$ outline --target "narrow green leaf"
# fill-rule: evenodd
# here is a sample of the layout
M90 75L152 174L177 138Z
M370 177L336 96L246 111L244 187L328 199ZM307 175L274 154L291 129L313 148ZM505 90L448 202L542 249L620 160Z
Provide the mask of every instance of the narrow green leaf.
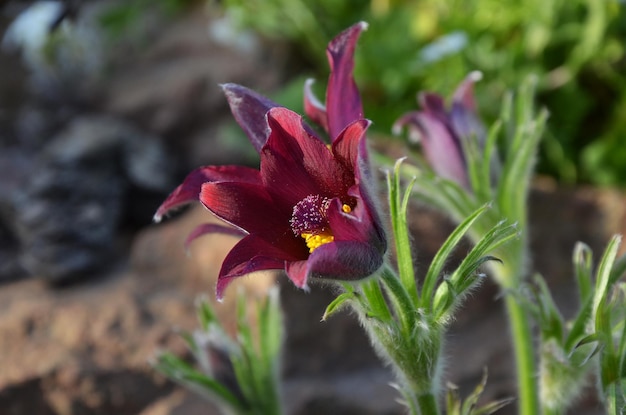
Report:
M240 344L243 350L255 351L253 335L248 321L247 300L243 290L239 290L237 294L236 309L236 324L237 340Z
M504 407L509 405L517 399L513 398L506 398L500 400L488 403L477 409L472 412L472 415L489 415L493 414Z
M387 180L389 192L389 204L395 243L397 260L400 279L415 307L418 302L418 294L417 285L415 280L413 259L407 221L407 216L408 202L411 189L417 178L412 179L402 198L401 195L400 170L403 159L399 159L395 164L393 172L387 172Z
M461 295L462 295L474 285L481 276L477 274L478 269L484 264L488 262L497 262L502 263L501 259L489 255L479 258L472 263L462 264L452 275L451 280L456 282L454 286L456 291Z
M447 324L449 321L449 313L456 301L459 294L456 291L454 286L449 279L446 278L438 287L434 294L433 303L433 313L436 321L443 325Z
M258 318L259 334L259 341L261 348L261 355L267 366L270 369L277 364L283 340L283 330L282 311L280 306L279 291L277 287L273 287L269 291L267 296L259 306Z
M492 171L493 166L491 161L496 155L497 146L496 146L498 138L501 132L502 126L502 120L497 120L491 127L487 136L483 153L483 159L481 164L480 179L481 184L478 190L482 190L479 194L482 200L493 200L494 198L492 186L492 176L496 173Z
M503 221L501 221L484 235L475 245L465 257L455 272L452 274L451 279L454 285L460 292L464 290L468 283L467 280L471 275L472 271L476 269L476 265L481 263L483 257L494 258L487 256L497 248L510 241L518 237L517 227L513 225L508 225Z
M507 155L498 187L497 192L497 200L502 214L510 220L519 222L523 226L525 226L526 218L526 207L527 197L539 142L541 138L547 118L547 111L542 111L534 122L528 125L520 124L515 140L519 140L520 144L519 148L515 147L515 152Z
M472 135L465 140L462 140L463 154L465 156L467 172L469 179L470 187L475 194L483 194L485 189L482 189L481 173L480 171L483 164L487 164L483 158L483 155L476 136Z
M580 344L576 346L573 352L569 356L570 360L572 364L581 368L587 364L591 359L600 353L603 349L603 347L598 340L597 336L591 335L590 334L589 338L582 339Z
M591 317L592 305L592 297L588 295L587 301L582 306L578 312L572 324L564 343L564 349L568 354L577 346L579 341L585 337L587 328L588 328Z
M461 414L465 415L470 415L480 396L483 392L486 385L487 379L487 371L486 367L483 371L483 375L479 384L475 388L471 394L466 398L462 406Z
M446 240L439 249L432 261L423 282L420 302L420 306L427 309L433 306L433 294L437 281L441 275L446 262L454 250L476 221L489 207L489 205L484 205L469 216L459 225L455 229Z
M612 286L625 275L626 271L626 254L623 254L614 262L610 273L608 286Z
M381 289L378 278L371 278L361 284L363 295L365 302L366 310L370 315L370 317L377 318L384 322L390 322L392 319L392 315L390 311Z
M544 341L550 338L553 338L557 340L560 345L563 341L563 319L552 297L550 290L542 277L535 274L534 281L539 290L537 298L541 311L542 318L539 323Z
M244 408L242 403L232 393L229 389L217 381L197 371L186 362L172 354L168 352L159 355L153 365L156 369L171 379L176 381L181 384L199 392L206 393L228 405L239 412Z
M581 242L577 242L574 249L573 258L574 270L579 292L579 299L581 304L585 303L592 294L593 255L589 246Z
M200 325L203 331L206 331L211 324L218 320L208 299L205 297L200 297L197 303L197 314Z
M326 321L330 316L339 311L349 302L354 300L354 294L350 292L344 292L337 296L327 307L321 320Z
M382 270L381 279L389 295L390 300L393 305L394 313L397 317L402 328L403 334L407 340L416 326L416 309L408 293L402 284L399 278L391 268L387 267Z
M507 137L512 137L517 126L513 119L512 111L514 94L510 91L507 91L504 95L502 101L501 110L498 118L506 129L505 133ZM503 140L504 148L504 154L510 154L511 152L512 140Z
M446 398L446 407L448 415L461 415L461 400L459 396L458 389L456 385L448 383L447 387Z
M621 236L615 235L610 240L599 263L596 278L596 284L593 303L592 314L597 315L600 306L605 300L610 288L610 280L612 267L614 263L621 240Z

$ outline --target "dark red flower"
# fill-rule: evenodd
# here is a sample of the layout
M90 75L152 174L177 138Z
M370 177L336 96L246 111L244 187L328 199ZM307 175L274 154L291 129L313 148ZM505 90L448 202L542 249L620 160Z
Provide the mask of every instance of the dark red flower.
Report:
M223 88L235 118L260 154L260 170L238 166L208 166L197 169L167 198L154 217L158 221L165 212L177 206L198 200L211 212L232 226L206 225L193 232L192 238L207 232L238 232L244 236L225 258L218 278L217 297L221 297L226 286L234 278L260 270L282 269L297 286L305 288L310 277L343 280L358 280L373 274L382 264L387 245L385 233L376 207L365 136L370 121L363 119L360 98L352 77L354 44L366 24L360 23L346 30L331 42L328 50L331 72L327 97L327 109L317 103L306 112L328 130L332 143L327 144L317 136L299 115L246 88L228 83ZM341 96L346 97L346 107L341 105Z

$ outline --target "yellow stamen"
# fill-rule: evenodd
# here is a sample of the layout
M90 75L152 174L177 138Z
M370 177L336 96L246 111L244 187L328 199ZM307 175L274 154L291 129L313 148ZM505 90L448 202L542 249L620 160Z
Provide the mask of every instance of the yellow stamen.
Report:
M350 206L346 204L343 204L342 207L342 211L345 213L350 213L352 210Z
M305 239L305 242L308 248L310 253L311 253L320 246L334 241L334 237L332 234L326 233L310 234L312 233L301 233L301 237Z

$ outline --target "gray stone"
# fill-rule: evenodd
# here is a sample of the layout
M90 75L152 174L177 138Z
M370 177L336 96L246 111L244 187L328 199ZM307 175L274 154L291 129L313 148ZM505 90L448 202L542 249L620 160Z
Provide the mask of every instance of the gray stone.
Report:
M14 221L22 252L21 256L22 264L31 274L56 282L63 282L105 269L111 262L119 226L130 205L143 212L143 224L147 224L159 201L172 187L172 168L169 158L156 138L142 133L128 124L110 117L84 117L76 119L50 141L34 164L21 192L16 193L13 199L15 216ZM151 192L160 198L148 199Z

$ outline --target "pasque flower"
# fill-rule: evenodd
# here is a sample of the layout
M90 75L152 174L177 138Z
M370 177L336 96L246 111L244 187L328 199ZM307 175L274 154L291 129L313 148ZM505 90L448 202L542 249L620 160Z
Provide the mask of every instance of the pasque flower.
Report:
M296 286L306 288L310 277L343 280L355 280L368 277L382 265L387 246L386 237L374 199L365 134L370 123L363 118L360 97L352 76L354 48L359 35L366 25L359 23L344 31L328 45L328 54L331 70L325 106L315 99L307 81L305 104L307 115L329 133L330 145L320 139L299 115L242 86L230 84L222 86L234 116L260 155L260 170L239 166L206 166L193 171L164 202L155 215L157 222L168 211L183 204L199 200L208 210L232 226L209 224L201 226L190 235L188 241L208 232L236 233L244 236L226 256L220 271L217 286L217 297L221 298L225 288L234 278L260 270L283 269Z
M478 72L471 72L455 91L450 108L446 108L444 98L434 93L419 93L418 101L423 110L408 112L395 122L393 129L396 134L400 132L403 127L408 127L410 138L421 143L426 158L435 172L440 176L446 179L452 180L467 188L470 186L467 170L467 162L464 152L464 143L473 138L477 140L480 147L485 143L485 129L476 113L476 107L473 92L473 85L482 75Z

